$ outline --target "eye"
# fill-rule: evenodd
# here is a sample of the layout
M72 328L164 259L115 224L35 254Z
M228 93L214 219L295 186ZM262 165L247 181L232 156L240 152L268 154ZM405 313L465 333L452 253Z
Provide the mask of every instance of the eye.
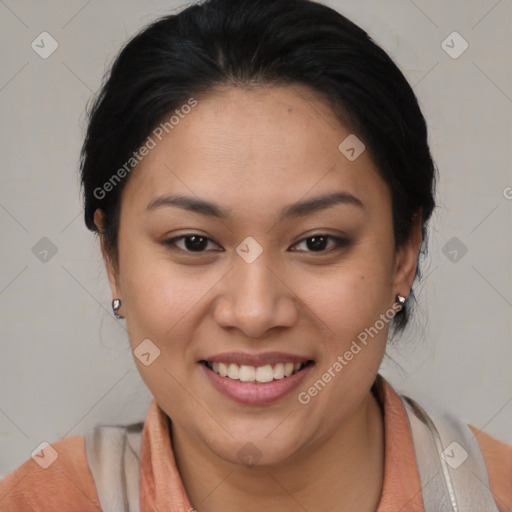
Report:
M163 241L163 244L170 247L171 249L178 250L185 252L193 252L198 253L205 252L204 250L208 245L209 241L216 245L212 240L199 234L195 233L196 234L188 234L177 237L167 240ZM184 247L179 247L176 242L183 242Z
M219 246L209 238L196 233L183 235L161 242L172 249L184 252L195 253L200 253L205 252L210 242L214 245ZM307 251L298 251L294 248L293 251L302 252L331 252L325 250L331 241L331 250L335 250L340 248L347 247L350 243L348 239L324 234L319 234L304 238L293 247L306 243ZM182 247L178 246L178 242L183 243Z
M299 242L295 246L305 243L309 250L305 252L331 252L325 250L326 246L330 240L334 244L334 248L330 250L334 250L349 246L349 240L344 238L323 234L318 234L305 238ZM303 252L305 251L297 251L299 252Z

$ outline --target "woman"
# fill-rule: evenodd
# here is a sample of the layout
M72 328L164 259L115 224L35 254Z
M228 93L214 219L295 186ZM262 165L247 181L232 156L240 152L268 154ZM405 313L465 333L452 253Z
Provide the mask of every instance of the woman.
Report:
M428 222L435 206L435 167L428 147L426 124L411 88L392 60L356 25L322 4L303 0L209 0L155 22L130 41L120 53L92 109L81 161L86 226L99 234L112 293L114 314L125 319L136 366L154 397L145 422L127 429L99 429L84 436L68 437L40 451L40 461L29 460L0 483L1 510L281 511L356 510L362 512L441 510L510 510L512 506L512 447L450 417L425 413L417 404L398 395L378 373L389 335L402 332L409 319L419 257L426 249Z

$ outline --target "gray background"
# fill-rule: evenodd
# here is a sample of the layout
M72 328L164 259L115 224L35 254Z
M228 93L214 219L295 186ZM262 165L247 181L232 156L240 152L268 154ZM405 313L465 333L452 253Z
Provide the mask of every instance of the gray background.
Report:
M151 397L135 368L123 323L113 319L110 308L110 295L97 240L83 225L78 186L78 157L85 126L85 104L99 86L103 75L123 42L155 17L177 10L186 4L163 0L65 1L0 0L1 69L0 74L1 163L0 226L2 237L0 277L0 478L25 461L43 440L51 443L63 437L80 434L100 423L125 423L144 419ZM431 148L440 171L438 204L430 229L430 253L423 265L424 283L416 288L419 304L413 325L389 354L396 363L386 360L382 372L399 389L427 405L435 403L448 408L472 424L512 444L512 320L512 187L511 159L512 111L511 34L512 2L508 0L414 0L332 1L326 2L362 26L394 58L416 91L430 129ZM440 44L455 30L469 43L469 48L456 59L447 54ZM45 60L30 45L45 30L60 46ZM51 240L58 252L40 253L43 236ZM460 42L447 40L456 52Z

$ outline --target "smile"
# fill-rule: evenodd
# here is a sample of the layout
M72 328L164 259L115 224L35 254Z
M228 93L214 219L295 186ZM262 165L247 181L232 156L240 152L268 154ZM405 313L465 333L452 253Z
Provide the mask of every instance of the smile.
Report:
M277 380L281 380L296 374L302 370L307 365L312 363L312 361L299 362L295 363L291 362L271 364L259 366L240 365L231 363L204 361L204 364L211 370L222 377L242 382L254 383L255 382L264 384Z
M230 399L246 405L263 405L283 399L295 390L304 380L315 365L315 361L302 357L281 353L269 353L258 356L234 353L214 356L198 361L207 379L218 392Z

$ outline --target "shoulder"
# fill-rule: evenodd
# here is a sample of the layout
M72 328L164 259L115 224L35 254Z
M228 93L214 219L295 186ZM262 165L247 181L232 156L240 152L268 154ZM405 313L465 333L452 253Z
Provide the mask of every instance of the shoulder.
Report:
M87 463L85 453L84 436L79 435L65 438L45 447L22 464L0 482L0 511L31 511L80 510L84 512L97 512L101 509L94 482Z
M477 441L485 462L489 479L489 487L500 512L512 512L512 445L499 440L469 424L468 427ZM394 449L399 456L404 452L404 446L408 454L404 459L404 468L407 460L414 460L414 451L412 435L410 428L410 421L407 421L408 413L402 402L401 398L409 400L406 396L398 394L387 381L381 378L376 383L377 394L384 405L385 424L388 428L387 441L392 449L393 439L397 439L394 444L400 445L400 449ZM435 405L433 411L439 413L450 413ZM456 423L466 424L459 418ZM416 482L419 484L419 474ZM409 466L408 472L412 473Z
M468 425L478 442L486 463L487 468L489 475L490 488L500 511L508 511L512 510L512 445L496 439L485 432L478 429L472 425Z

